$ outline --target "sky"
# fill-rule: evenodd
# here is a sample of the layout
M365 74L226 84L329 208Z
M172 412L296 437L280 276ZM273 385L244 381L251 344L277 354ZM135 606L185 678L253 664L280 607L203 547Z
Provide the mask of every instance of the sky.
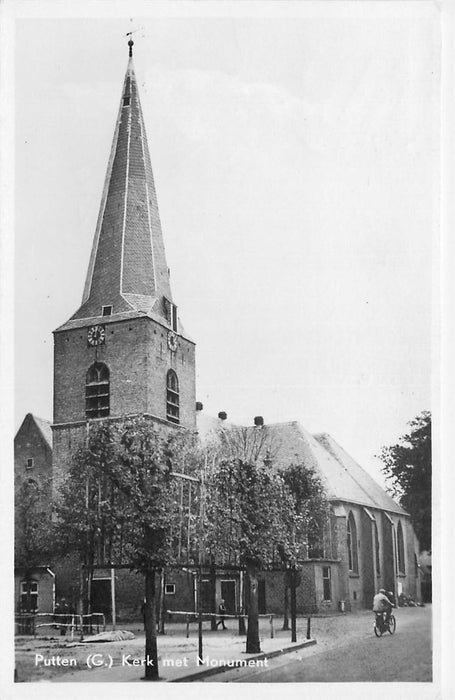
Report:
M15 117L15 250L14 289L15 430L28 412L52 420L53 330L66 321L80 305L128 55L125 33L134 28L134 60L149 143L173 293L184 327L197 344L197 398L208 415L226 411L231 422L250 424L258 414L268 423L297 420L312 432L329 432L376 480L383 481L377 456L383 445L394 444L416 414L432 408L437 392L439 224L440 16L436 3L170 3L113 5L116 13L93 9L78 17L59 16L55 2L47 13L28 10L15 20L14 81Z

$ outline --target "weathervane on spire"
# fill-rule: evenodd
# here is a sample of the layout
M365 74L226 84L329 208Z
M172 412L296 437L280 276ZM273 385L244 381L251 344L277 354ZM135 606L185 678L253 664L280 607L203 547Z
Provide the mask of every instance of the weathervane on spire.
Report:
M129 57L131 58L133 54L132 48L134 44L134 42L131 37L128 42L129 50ZM133 31L126 33L126 36L131 36L133 33Z
M138 28L127 33L125 36L130 37L129 42L128 40L129 52L129 56L131 59L133 54L132 52L132 48L134 44L132 37L133 34L145 28L143 26ZM132 23L134 18L130 18L130 22Z

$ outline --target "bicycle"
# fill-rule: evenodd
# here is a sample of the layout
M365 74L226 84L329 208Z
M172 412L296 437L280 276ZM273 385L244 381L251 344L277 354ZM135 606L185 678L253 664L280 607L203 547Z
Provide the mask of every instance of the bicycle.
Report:
M396 628L396 619L392 613L387 621L386 612L376 612L375 615L374 628L374 632L377 637L381 637L387 630L392 636L395 632Z

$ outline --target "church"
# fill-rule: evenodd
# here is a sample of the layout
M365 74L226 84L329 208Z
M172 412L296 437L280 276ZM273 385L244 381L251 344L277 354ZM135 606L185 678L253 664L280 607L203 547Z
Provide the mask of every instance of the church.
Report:
M118 420L127 415L144 415L168 431L182 427L198 432L202 439L227 426L225 413L214 419L205 415L201 404L196 401L195 362L195 343L182 324L172 293L150 156L133 63L133 43L130 38L128 61L81 305L66 322L54 331L54 402L52 423L28 414L15 437L15 471L16 481L52 479L54 486L68 469L76 449L84 444L88 423L102 419ZM380 588L420 598L419 546L407 513L327 434L310 435L297 421L267 426L277 446L273 465L282 468L298 461L313 467L324 485L330 504L330 527L321 549L311 552L301 564L301 576L297 591L297 612L370 608L373 595ZM16 571L16 604L24 590L33 591L36 609L48 612L54 596L75 597L74 580L79 575L58 567L45 578L38 569ZM195 578L177 571L165 583L166 608L170 610L195 610L197 593ZM133 616L139 612L143 589L128 571L114 573L119 616ZM283 613L282 575L271 571L260 580L260 612ZM217 574L217 598L224 597L229 613L239 609L242 583L240 574ZM96 574L93 607L110 613L111 572Z

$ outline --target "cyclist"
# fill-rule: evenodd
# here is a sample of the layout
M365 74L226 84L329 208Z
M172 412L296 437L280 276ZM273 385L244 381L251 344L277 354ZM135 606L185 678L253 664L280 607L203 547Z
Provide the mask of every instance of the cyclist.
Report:
M381 628L382 626L382 621L384 611L386 614L385 619L385 623L388 624L390 620L391 611L393 606L393 604L389 599L386 594L386 589L381 588L378 593L374 596L373 603L373 611L376 615L376 618L381 617Z

